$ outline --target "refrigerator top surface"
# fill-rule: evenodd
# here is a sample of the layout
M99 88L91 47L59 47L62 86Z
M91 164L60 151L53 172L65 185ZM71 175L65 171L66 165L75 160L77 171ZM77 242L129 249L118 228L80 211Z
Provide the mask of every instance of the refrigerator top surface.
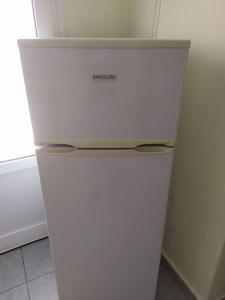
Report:
M21 47L30 48L43 48L47 47L54 48L190 48L190 40L170 40L154 39L132 38L52 38L50 39L22 39L18 40L18 44L21 49Z

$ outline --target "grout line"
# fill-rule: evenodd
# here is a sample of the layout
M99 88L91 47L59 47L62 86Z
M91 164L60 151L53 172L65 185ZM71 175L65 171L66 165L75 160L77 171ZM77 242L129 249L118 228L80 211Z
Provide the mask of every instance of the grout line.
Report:
M0 291L0 295L1 295L9 291L19 287L23 285L26 285L26 281L25 283L22 283L18 285L14 286L13 287L8 289L1 292Z
M23 254L21 246L20 248L19 248L21 253L23 266L25 275L26 283L27 281L27 275L25 266Z
M27 283L26 282L26 286L29 300L31 300L31 298L29 288Z
M27 281L27 283L29 283L35 280L43 277L49 274L54 273L56 272L52 271L50 272L48 272L44 274L39 276Z
M34 278L18 285L14 286L13 287L8 289L1 292L0 291L0 295L1 295L9 291L19 287L23 285L26 285L28 293L29 299L30 300L30 298L31 300L28 286L28 282L29 283L37 279L44 277L49 274L54 273L56 272L52 271L47 273L46 273L40 276Z
M22 258L23 266L25 274L26 284L28 295L29 300L31 300L29 289L27 283L28 282L27 279L27 275L24 261L23 252L21 246L20 249Z

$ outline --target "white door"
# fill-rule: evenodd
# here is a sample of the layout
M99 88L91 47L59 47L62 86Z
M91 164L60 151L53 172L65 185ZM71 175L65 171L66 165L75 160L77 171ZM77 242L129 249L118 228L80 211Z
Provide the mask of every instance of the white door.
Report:
M141 153L135 156L126 156L122 155L98 157L84 157L71 154L50 154L42 152L37 153L41 177L49 228L60 298L64 300L125 300L154 300L158 269L160 259L163 230L172 160L172 154L148 155Z

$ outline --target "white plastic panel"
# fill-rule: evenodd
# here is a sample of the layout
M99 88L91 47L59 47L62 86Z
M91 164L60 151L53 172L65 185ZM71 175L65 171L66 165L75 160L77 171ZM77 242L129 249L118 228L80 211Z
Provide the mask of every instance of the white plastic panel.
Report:
M124 138L151 139L175 139L182 86L188 49L176 48L127 49L57 48L21 48L21 55L27 91L35 139L36 143L43 141L55 139L120 139ZM116 80L93 80L93 74L116 74Z
M154 300L161 250L164 223L172 160L172 155L146 156L126 157L83 157L52 155L45 153L37 153L41 175L42 185L45 201L53 255L60 298L64 300L122 300L126 299L133 300Z
M127 48L186 48L190 48L190 40L172 40L145 38L50 38L46 39L46 38L42 39L38 38L39 39L19 39L18 42L19 47L38 48L44 48L42 47L53 48L57 47L62 48Z

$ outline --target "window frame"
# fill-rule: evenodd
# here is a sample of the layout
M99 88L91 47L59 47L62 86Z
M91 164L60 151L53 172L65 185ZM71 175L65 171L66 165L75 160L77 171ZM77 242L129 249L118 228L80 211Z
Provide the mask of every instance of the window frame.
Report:
M31 0L32 2L33 9L37 35L39 38L56 37L63 37L65 36L65 32L64 9L64 0Z

